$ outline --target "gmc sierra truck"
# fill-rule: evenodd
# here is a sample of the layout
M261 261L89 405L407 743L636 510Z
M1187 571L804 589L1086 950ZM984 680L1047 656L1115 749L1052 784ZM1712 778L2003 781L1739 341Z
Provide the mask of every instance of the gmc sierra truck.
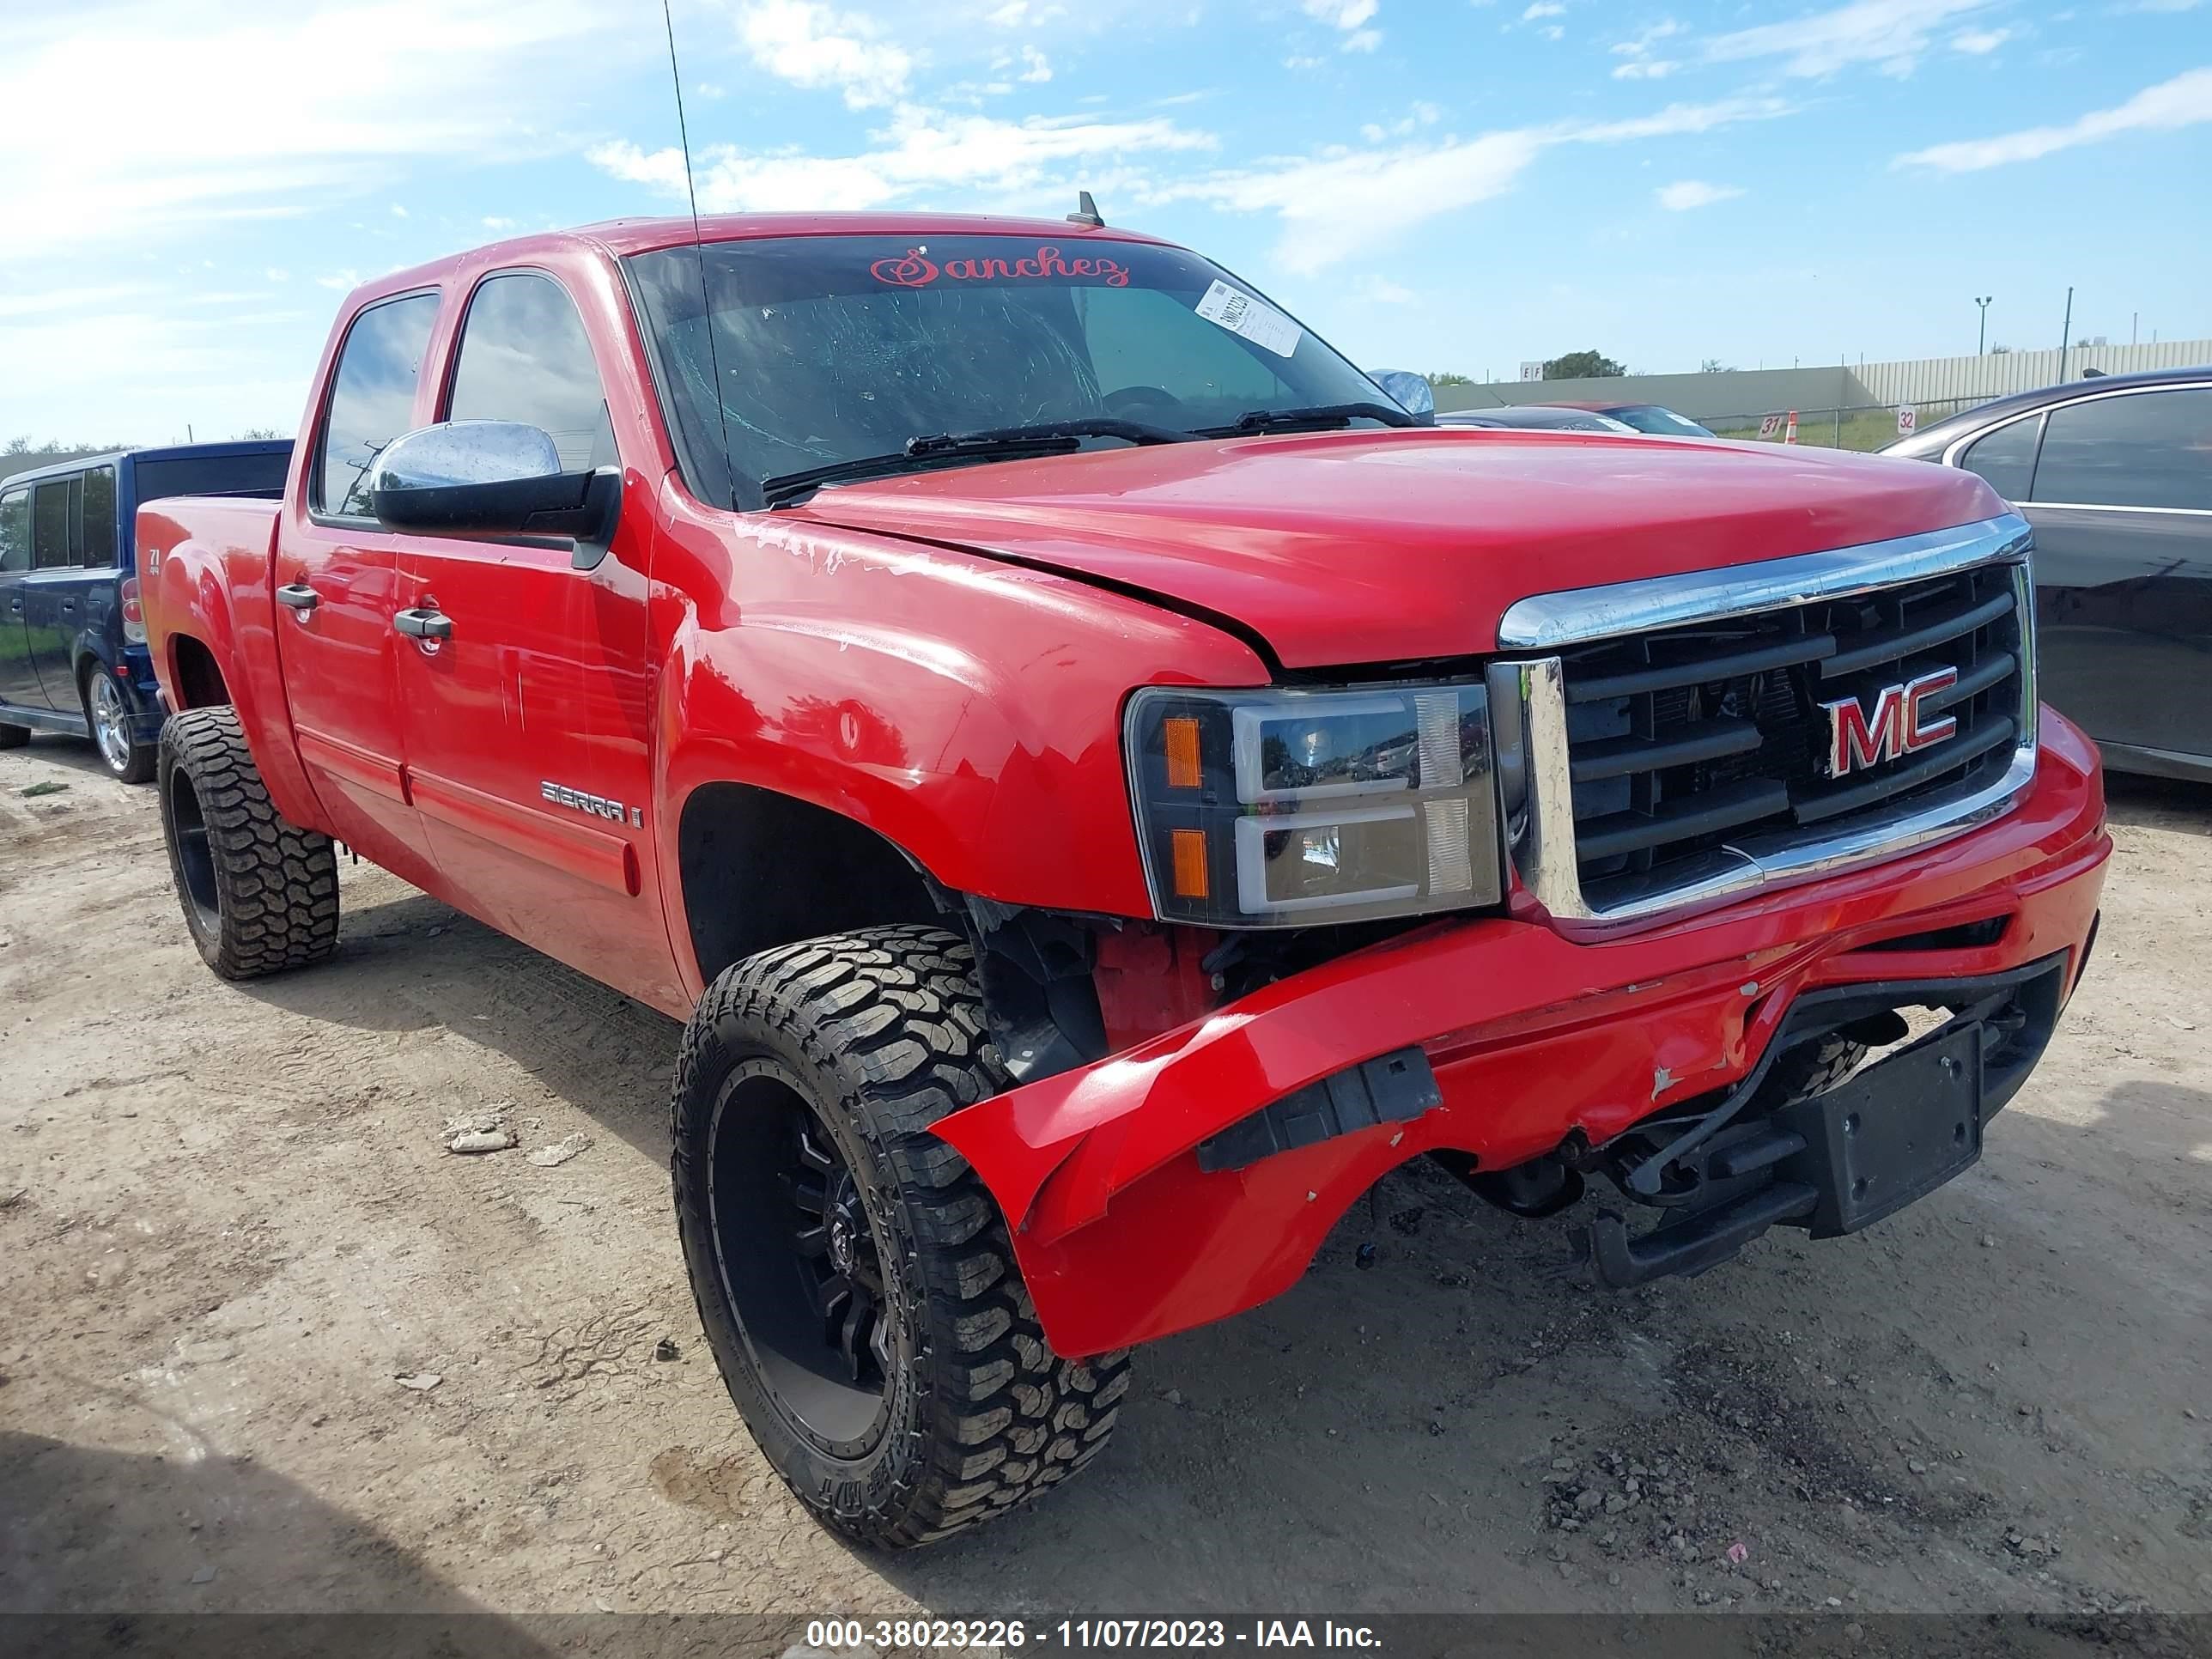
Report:
M635 221L506 242L366 284L343 307L315 378L283 499L158 502L137 515L147 628L169 705L158 793L185 924L214 971L241 978L313 963L339 937L336 843L686 1024L671 1113L674 1210L707 1341L764 1454L826 1523L889 1547L936 1540L1039 1494L1099 1455L1139 1343L1248 1309L1291 1285L1344 1212L1394 1167L1422 1155L1521 1215L1574 1214L1596 1277L1614 1286L1711 1267L1776 1225L1826 1238L1862 1230L1966 1169L2041 1054L2093 945L2108 842L2094 749L2035 696L2028 529L1974 474L1799 447L1428 425L1241 278L1183 249L1100 224L882 215Z

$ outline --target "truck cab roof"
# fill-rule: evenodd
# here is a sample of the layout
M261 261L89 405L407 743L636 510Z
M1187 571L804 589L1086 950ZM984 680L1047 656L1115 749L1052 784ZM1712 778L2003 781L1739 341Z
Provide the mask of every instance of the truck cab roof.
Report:
M1171 246L1160 238L1117 227L1092 228L1060 220L1003 216L907 212L850 213L748 213L701 216L625 217L570 228L550 230L491 243L371 279L354 290L346 307L433 283L450 276L582 249L619 258L690 244L695 239L708 244L784 237L884 235L916 237L998 234L1048 237L1072 246L1086 240Z

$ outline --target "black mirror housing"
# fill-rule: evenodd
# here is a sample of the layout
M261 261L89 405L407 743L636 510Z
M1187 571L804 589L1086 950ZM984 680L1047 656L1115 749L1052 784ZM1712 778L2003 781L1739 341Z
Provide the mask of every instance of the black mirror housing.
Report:
M611 465L589 471L563 471L552 438L537 428L516 422L474 421L449 422L418 429L392 441L378 459L369 481L369 509L380 525L393 531L420 534L562 538L574 542L575 568L592 568L605 557L618 520L622 491L622 470Z

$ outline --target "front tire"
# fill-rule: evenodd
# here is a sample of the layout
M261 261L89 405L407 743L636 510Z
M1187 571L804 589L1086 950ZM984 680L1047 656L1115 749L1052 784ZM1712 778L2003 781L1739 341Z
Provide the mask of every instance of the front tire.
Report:
M10 724L0 723L0 750L17 748L27 744L32 735L29 728Z
M329 955L337 939L339 908L335 852L329 837L289 823L276 812L255 767L234 710L226 706L186 711L172 717L162 728L158 763L160 802L173 873L192 940L208 965L225 979L246 979L307 965Z
M936 1120L1002 1087L1006 1079L988 1043L969 946L947 932L913 925L831 936L763 953L728 969L712 983L686 1029L672 1113L672 1179L680 1231L702 1323L728 1390L763 1453L819 1521L854 1540L896 1549L933 1541L988 1519L1054 1486L1103 1450L1128 1382L1126 1352L1076 1363L1051 1352L1016 1268L1000 1208L963 1158L929 1132Z

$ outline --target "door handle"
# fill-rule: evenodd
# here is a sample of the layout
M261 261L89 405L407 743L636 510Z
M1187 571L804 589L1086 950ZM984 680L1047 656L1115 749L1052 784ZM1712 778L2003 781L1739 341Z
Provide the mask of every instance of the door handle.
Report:
M314 609L319 604L319 595L310 586L303 582L280 586L276 591L276 597L280 604L303 614Z
M432 608L418 607L399 611L394 617L394 625L401 634L420 641L442 641L452 637L453 623L449 617Z

